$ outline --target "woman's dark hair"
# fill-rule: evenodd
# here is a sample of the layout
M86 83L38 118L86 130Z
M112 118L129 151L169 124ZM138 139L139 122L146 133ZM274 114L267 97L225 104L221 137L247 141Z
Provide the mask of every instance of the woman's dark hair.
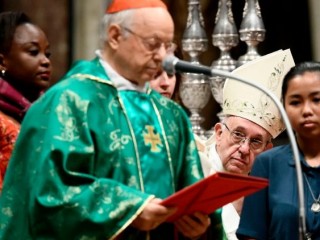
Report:
M319 72L320 74L320 62L310 61L306 62L303 62L291 68L285 76L282 85L282 94L283 104L284 102L285 96L287 92L289 81L290 83L290 80L299 75L303 75L306 72Z
M10 50L16 28L21 25L27 23L32 23L30 18L24 13L19 11L14 12L9 11L7 12L0 13L0 53L7 54Z

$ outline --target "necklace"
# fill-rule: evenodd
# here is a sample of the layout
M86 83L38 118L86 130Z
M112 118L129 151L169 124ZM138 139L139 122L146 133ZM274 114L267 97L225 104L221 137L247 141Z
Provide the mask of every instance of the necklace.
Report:
M314 213L320 212L320 193L317 199L315 197L313 193L312 189L306 176L304 172L304 176L306 180L306 182L308 186L310 192L314 201L314 202L311 206L311 211L316 212Z

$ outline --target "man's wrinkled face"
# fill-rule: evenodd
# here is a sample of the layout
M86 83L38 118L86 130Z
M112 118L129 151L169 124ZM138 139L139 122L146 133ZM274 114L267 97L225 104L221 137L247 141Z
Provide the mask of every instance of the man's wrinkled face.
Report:
M231 116L226 119L224 123L218 123L214 126L216 137L216 147L224 168L227 172L241 174L248 174L251 170L255 157L260 153L272 147L270 134L263 128L255 123L243 118L234 116Z
M139 85L142 85L155 78L156 75L161 67L163 59L167 54L171 47L174 34L174 27L172 19L169 13L165 10L161 8L140 9L135 16L133 22L128 26L119 26L118 30L119 34L116 39L117 43L115 54L117 72L127 79Z

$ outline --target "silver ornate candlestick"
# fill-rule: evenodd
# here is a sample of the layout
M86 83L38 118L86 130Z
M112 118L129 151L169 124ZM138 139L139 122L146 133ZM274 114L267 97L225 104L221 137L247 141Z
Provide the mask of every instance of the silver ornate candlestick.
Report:
M221 53L219 59L215 60L212 64L212 68L228 71L233 71L236 67L236 61L230 57L230 52L231 48L237 46L239 41L239 37L232 13L232 5L231 0L220 0L219 2L217 14L215 20L215 25L212 36L212 41L213 45L219 48ZM211 89L213 96L218 103L222 106L222 92L225 80L225 78L219 77L211 77L210 80ZM222 119L221 113L217 114L221 121Z
M242 56L238 59L237 66L239 66L243 64L259 57L260 56L257 51L257 45L265 39L265 29L261 14L260 8L258 0L246 0L246 1L243 13L243 18L241 23L239 32L240 34L240 39L246 43L248 47L246 54Z
M179 91L181 99L184 105L190 110L191 114L190 118L192 125L193 132L199 136L204 138L204 131L201 126L203 119L200 115L201 110L205 107L208 102L210 98L210 86L207 77L201 74L190 74L182 74L182 79ZM204 23L200 8L200 4L198 0L189 0L188 5L188 16L186 28L182 40L182 48L184 52L187 52L190 57L190 61L196 64L199 64L198 56L208 48L208 42L204 28Z
M199 0L189 0L188 5L188 15L186 28L183 35L182 42L182 47L183 51L187 52L190 57L190 62L198 62L198 58L199 54L207 50L208 42L204 28L204 23L203 18L201 12Z
M237 46L239 41L239 36L234 21L231 6L232 5L231 0L220 0L216 17L215 21L215 25L212 36L212 42L214 46L219 47L220 51L221 51L219 59L215 60L212 64L212 67L218 69L228 71L233 71L236 67L236 61L230 57L230 52L231 48Z

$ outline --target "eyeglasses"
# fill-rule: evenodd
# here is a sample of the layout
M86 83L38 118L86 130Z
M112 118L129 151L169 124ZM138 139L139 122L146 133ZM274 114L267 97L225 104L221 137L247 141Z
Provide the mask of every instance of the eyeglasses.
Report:
M164 42L159 39L155 37L146 38L141 36L130 29L125 27L123 27L124 30L137 37L141 40L147 50L154 53L160 50L161 46L163 45L167 53L174 53L174 52L176 48L176 44L175 44L172 42Z
M258 139L252 138L247 138L243 132L238 131L233 130L232 132L224 122L223 124L228 131L229 131L231 140L234 142L232 143L238 144L240 145L244 143L248 140L250 149L253 151L258 152L264 150L264 149L268 142L264 142Z

